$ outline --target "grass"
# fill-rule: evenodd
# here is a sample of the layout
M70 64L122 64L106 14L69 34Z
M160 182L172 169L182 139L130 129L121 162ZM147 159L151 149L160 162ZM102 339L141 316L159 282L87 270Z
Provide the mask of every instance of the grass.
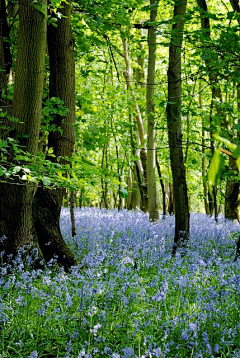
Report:
M64 237L81 261L81 266L72 268L71 273L67 274L55 265L53 260L46 269L29 271L23 265L19 256L9 274L6 267L2 266L0 274L0 358L69 357L110 357L115 358L144 357L240 357L240 262L234 262L235 242L240 230L239 226L222 218L216 224L213 219L201 214L192 214L191 219L191 239L185 255L178 251L176 258L171 258L171 252L174 228L174 217L168 217L157 224L149 223L147 215L137 212L91 209L76 210L78 236L72 240L69 214L66 209L62 211L61 226Z

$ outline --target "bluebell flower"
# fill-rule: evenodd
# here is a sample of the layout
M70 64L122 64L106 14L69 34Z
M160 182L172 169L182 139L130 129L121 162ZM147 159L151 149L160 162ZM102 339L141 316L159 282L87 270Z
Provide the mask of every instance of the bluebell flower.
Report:
M38 356L38 354L36 350L35 350L33 351L32 351L30 355L29 354L28 358L37 358Z

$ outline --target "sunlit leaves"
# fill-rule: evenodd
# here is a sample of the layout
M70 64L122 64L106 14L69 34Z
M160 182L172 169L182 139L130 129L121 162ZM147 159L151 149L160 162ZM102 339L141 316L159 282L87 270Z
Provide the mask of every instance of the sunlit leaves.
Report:
M219 179L220 179L223 172L225 168L225 162L223 154L222 154L220 149L216 149L213 155L210 165L208 173L208 177L209 189L210 193L212 193L212 188L217 185Z

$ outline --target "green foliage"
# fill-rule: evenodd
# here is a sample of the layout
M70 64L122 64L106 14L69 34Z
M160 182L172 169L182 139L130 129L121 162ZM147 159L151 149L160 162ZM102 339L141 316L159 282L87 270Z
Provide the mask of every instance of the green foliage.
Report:
M223 156L224 151L221 152L221 149L216 149L211 160L209 169L208 174L208 180L210 193L212 193L212 189L214 185L215 187L221 179L224 172L233 179L232 175L227 172L226 173L226 168L225 164L224 155ZM214 134L214 138L219 141L226 145L233 152L229 152L229 156L230 155L236 160L236 164L239 172L240 172L240 146L238 146L234 143L231 142L231 141L216 134ZM235 181L237 177L234 177Z
M72 160L55 157L52 164L44 156L54 157L54 153L46 145L48 134L53 131L61 131L58 118L67 116L67 109L59 98L48 98L48 93L44 92L40 141L44 152L35 157L31 157L18 142L19 137L13 136L10 131L14 128L14 118L2 112L0 116L7 118L13 125L1 125L0 130L8 131L7 137L1 138L0 153L0 170L1 180L11 180L18 177L22 180L52 187L61 186L75 188L89 198L89 202L97 202L103 191L102 184L107 187L108 196L119 195L126 199L126 194L119 192L119 187L126 188L130 169L139 158L136 154L137 145L136 100L145 122L146 103L146 73L148 49L147 42L147 30L137 28L152 25L148 22L151 5L147 0L120 1L116 0L83 0L72 3L72 20L76 66L76 152ZM202 182L202 161L204 157L206 169L210 156L210 133L219 133L218 140L230 149L240 168L240 154L239 143L233 144L230 131L235 139L240 129L238 121L239 113L237 106L236 89L240 83L239 70L239 56L240 48L238 36L239 27L238 23L239 15L227 4L228 9L222 4L213 1L208 4L208 11L204 12L193 2L189 2L185 22L182 70L182 93L183 149L190 197L192 201L203 195ZM169 41L169 35L172 24L172 1L159 2L160 9L155 27L157 32L157 71L155 87L155 114L158 148L157 152L165 184L172 181L171 175L166 117L167 93L167 76ZM224 171L224 155L217 151L210 166L208 177L211 187L229 175L229 171ZM123 74L126 68L122 52L122 40L127 37L132 72L133 94L126 90L126 82ZM10 44L13 57L13 70L15 65L18 25L18 16L8 18L11 26L10 39L5 39ZM51 0L49 6L48 23L57 26L63 2L57 0ZM219 84L222 94L222 100L212 99L212 89L209 83L209 67L218 81L215 85L215 91ZM13 98L13 83L2 91L2 99L11 105ZM210 19L210 37L208 31L202 31L200 21L204 18ZM48 60L46 55L46 88L48 81ZM201 144L202 130L205 135L204 151ZM40 3L36 0L32 6L38 7ZM160 193L160 186L157 178L157 188ZM139 72L145 75L139 80ZM198 104L200 94L202 104ZM223 123L225 118L227 126Z
M125 189L120 189L119 192L120 197L126 199L128 196L128 191Z
M64 118L68 114L69 110L64 104L64 101L57 97L53 97L49 98L46 98L43 102L42 114L41 127L41 131L45 134L47 134L52 131L59 131L61 134L62 132L61 128L58 124L58 117Z
M217 184L220 179L223 172L225 168L225 162L223 154L222 154L220 149L216 149L214 153L212 158L211 161L208 173L208 180L210 193L212 194L212 187L217 185Z

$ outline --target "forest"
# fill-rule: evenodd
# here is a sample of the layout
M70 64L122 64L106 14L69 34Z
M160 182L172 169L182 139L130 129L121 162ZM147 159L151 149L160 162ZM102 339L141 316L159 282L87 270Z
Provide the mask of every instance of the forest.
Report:
M0 0L0 358L73 357L145 358L150 357L240 357L240 266L240 32L240 5L238 0L58 0Z

